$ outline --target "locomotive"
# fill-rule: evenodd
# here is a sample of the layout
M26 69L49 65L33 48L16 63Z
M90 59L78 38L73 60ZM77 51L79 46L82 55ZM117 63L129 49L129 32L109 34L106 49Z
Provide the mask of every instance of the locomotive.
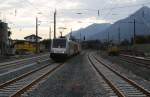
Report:
M52 59L57 61L58 60L63 60L68 58L69 57L80 53L81 49L80 44L77 42L73 41L66 37L59 37L61 38L53 39L52 42L51 47L50 56Z

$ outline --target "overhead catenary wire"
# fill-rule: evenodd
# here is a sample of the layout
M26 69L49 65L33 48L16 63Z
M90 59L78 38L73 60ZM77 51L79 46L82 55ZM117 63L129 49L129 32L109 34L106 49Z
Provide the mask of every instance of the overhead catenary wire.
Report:
M131 5L119 6L117 6L109 8L105 8L107 4L103 6L105 7L104 8L92 9L59 9L60 11L64 10L62 11L73 10L71 11L75 10L80 11L78 10L83 11L92 11L97 12L98 10L98 14L101 14L101 10L111 10L111 11L116 9L120 9L124 8L133 7L137 6L146 5L150 4L150 2L143 2L143 3ZM38 8L32 3L28 0L27 0L29 4L35 8L35 9L39 10L39 8ZM103 17L108 16L108 14L107 14ZM64 12L59 12L62 13ZM43 14L42 13L42 15L43 15ZM109 14L109 16L110 16L110 15Z
M109 14L113 12L113 10L118 9L126 8L131 7L135 7L143 5L141 6L150 4L150 2L145 2L143 3L131 5L121 6L117 6L109 8L103 8L99 9L101 8L95 9L60 9L60 11L63 10L61 11L70 10L74 11L73 10L75 11L76 10L81 12L81 10L84 11L92 12L90 11L94 12L98 11L98 16L104 17L103 18L105 19L111 16L115 16L116 14ZM102 11L104 11L105 10L109 10L109 12L105 14L103 13L102 15ZM119 13L120 14L117 13L117 17L118 16L121 14ZM61 13L63 13L62 11ZM127 15L129 15L128 13ZM86 16L85 14L84 16ZM99 14L100 14L101 15L99 15ZM103 15L105 16L102 16Z
M78 10L84 11L84 10L88 11L92 11L97 12L98 10L99 14L101 14L101 10L111 10L111 11L115 9L118 9L132 7L137 6L150 4L150 2L146 2L142 3L133 5L119 6L112 7L110 8L106 8L107 4L104 5L104 8L92 9L59 9L60 11L63 10L64 11L69 10L73 10L71 11L76 10L77 10L80 11ZM35 9L41 12L42 12L40 9L31 2L28 0L24 0ZM45 14L40 14L43 16L47 18L48 16L43 15ZM107 15L108 14L104 15L107 16ZM51 8L51 7L50 6L50 8Z
M111 10L109 11L111 12L106 14L105 14L104 18L108 17L107 16L111 17L109 16L115 16L113 14L109 14L112 13L113 10L125 8L131 7L135 7L143 5L147 5L150 4L150 2L142 2L144 3L130 5L120 6L111 7L107 8L107 2L106 5L105 4L103 8L92 9L88 8L90 9L86 8L88 9L81 9L83 8L79 9L59 9L60 13L61 11L65 11L64 12L68 10L73 10L71 11L76 12L76 10L78 11L82 11L80 12L84 11L88 11L91 12L89 11L95 12L99 11L100 16L102 13L101 11L104 10ZM40 9L36 6L34 5L36 4L34 4L28 0L23 0L25 1L36 10L40 12L42 12L41 9ZM43 16L47 18L49 17L44 15L44 14L40 14ZM24 1L23 3L25 3ZM49 8L51 8L50 6Z
M135 4L129 5L119 6L115 7L117 6L113 7L105 8L106 6L103 8L95 8L97 9L89 8L84 8L70 9L58 9L60 10L67 11L65 10L70 10L74 11L72 10L76 11L74 10L81 11L92 11L105 10L111 10L120 9L132 7L142 6L145 5L145 6L150 4L150 2L145 2L143 3ZM106 3L106 5L107 5L107 4Z
M107 4L108 3L104 4L104 7L102 8L93 9L87 8L83 9L85 8L81 9L83 8L75 9L57 9L60 10L66 11L69 10L76 11L74 10L80 11L78 10L82 11L86 11L84 10L89 11L96 11L97 13L98 9L101 13L101 10L112 10L125 8L134 7L140 6L143 5L141 6L150 4L150 2L144 2L142 3L129 5L119 6L106 8ZM27 3L31 6L36 10L41 12L41 10L31 2L28 0L22 0L26 2L21 2L23 3ZM48 7L54 9L56 8ZM43 15L43 14L42 13L42 15ZM46 15L46 17L47 17L47 16Z

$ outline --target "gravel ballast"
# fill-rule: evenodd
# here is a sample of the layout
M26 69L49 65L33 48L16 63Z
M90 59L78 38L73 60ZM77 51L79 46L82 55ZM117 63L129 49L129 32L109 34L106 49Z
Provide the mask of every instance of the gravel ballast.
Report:
M132 80L136 82L140 85L142 86L148 90L150 90L150 80L147 78L150 78L150 73L147 68L145 71L145 68L140 67L134 64L133 64L126 62L120 60L119 57L115 56L107 56L107 55L106 53L101 51L102 52L95 53L96 56L100 58L102 58L111 66L116 70L120 72L122 74L123 74Z
M46 80L39 85L33 90L25 94L27 94L26 97L108 97L107 93L103 88L99 82L99 80L95 72L87 60L87 54L84 55L83 52L82 54L69 60L69 61L65 63L65 65L58 70L52 73L47 80Z
M0 84L1 84L7 81L17 77L26 73L34 70L48 64L49 62L50 64L50 60L48 60L38 63L34 62L36 63L31 63L31 65L25 67L19 68L15 69L17 70L12 70L9 72L5 74L4 72L4 74L0 74Z

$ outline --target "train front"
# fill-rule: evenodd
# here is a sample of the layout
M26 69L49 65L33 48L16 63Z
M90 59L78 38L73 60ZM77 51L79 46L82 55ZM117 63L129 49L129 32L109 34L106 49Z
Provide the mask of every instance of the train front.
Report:
M67 48L66 50L67 46L67 39L65 38L59 38L57 39L53 39L51 47L50 57L54 60L59 60L57 61L62 60L63 60L67 58L68 54L67 56Z

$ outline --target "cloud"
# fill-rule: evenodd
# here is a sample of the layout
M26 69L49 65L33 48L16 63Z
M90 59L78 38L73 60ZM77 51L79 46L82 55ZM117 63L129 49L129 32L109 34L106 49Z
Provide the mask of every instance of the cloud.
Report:
M130 3L134 3L138 0L110 0L109 3L114 4L121 4Z
M4 1L0 0L1 4L0 9L2 11L11 10L13 8L23 8L27 6L27 2L26 4L25 0L2 0Z
M22 38L26 35L30 34L34 32L35 32L35 17L38 17L40 21L43 21L39 27L40 33L43 31L44 32L48 33L48 31L50 24L53 28L53 16L55 8L57 9L57 27L64 26L68 28L64 33L65 33L69 32L71 28L76 29L80 29L81 27L85 27L91 24L92 23L97 23L110 22L115 21L121 18L126 17L123 14L125 11L126 13L133 12L138 9L133 8L128 10L127 11L127 7L126 10L120 9L111 10L111 13L109 8L120 6L135 4L137 4L144 1L140 0L0 0L0 11L1 15L0 17L3 21L6 17L6 21L10 24L8 25L12 28L13 34L12 38L18 38L19 36ZM48 34L39 34L46 38ZM100 16L98 16L97 10L100 9ZM113 14L117 14L115 13L119 14L116 16L111 15ZM15 15L15 10L17 11L16 16ZM22 29L22 32L19 31L19 29ZM78 23L78 21L80 21L83 23ZM83 14L78 14L76 13L81 13ZM40 13L42 14L37 14ZM59 29L58 32L59 34Z

